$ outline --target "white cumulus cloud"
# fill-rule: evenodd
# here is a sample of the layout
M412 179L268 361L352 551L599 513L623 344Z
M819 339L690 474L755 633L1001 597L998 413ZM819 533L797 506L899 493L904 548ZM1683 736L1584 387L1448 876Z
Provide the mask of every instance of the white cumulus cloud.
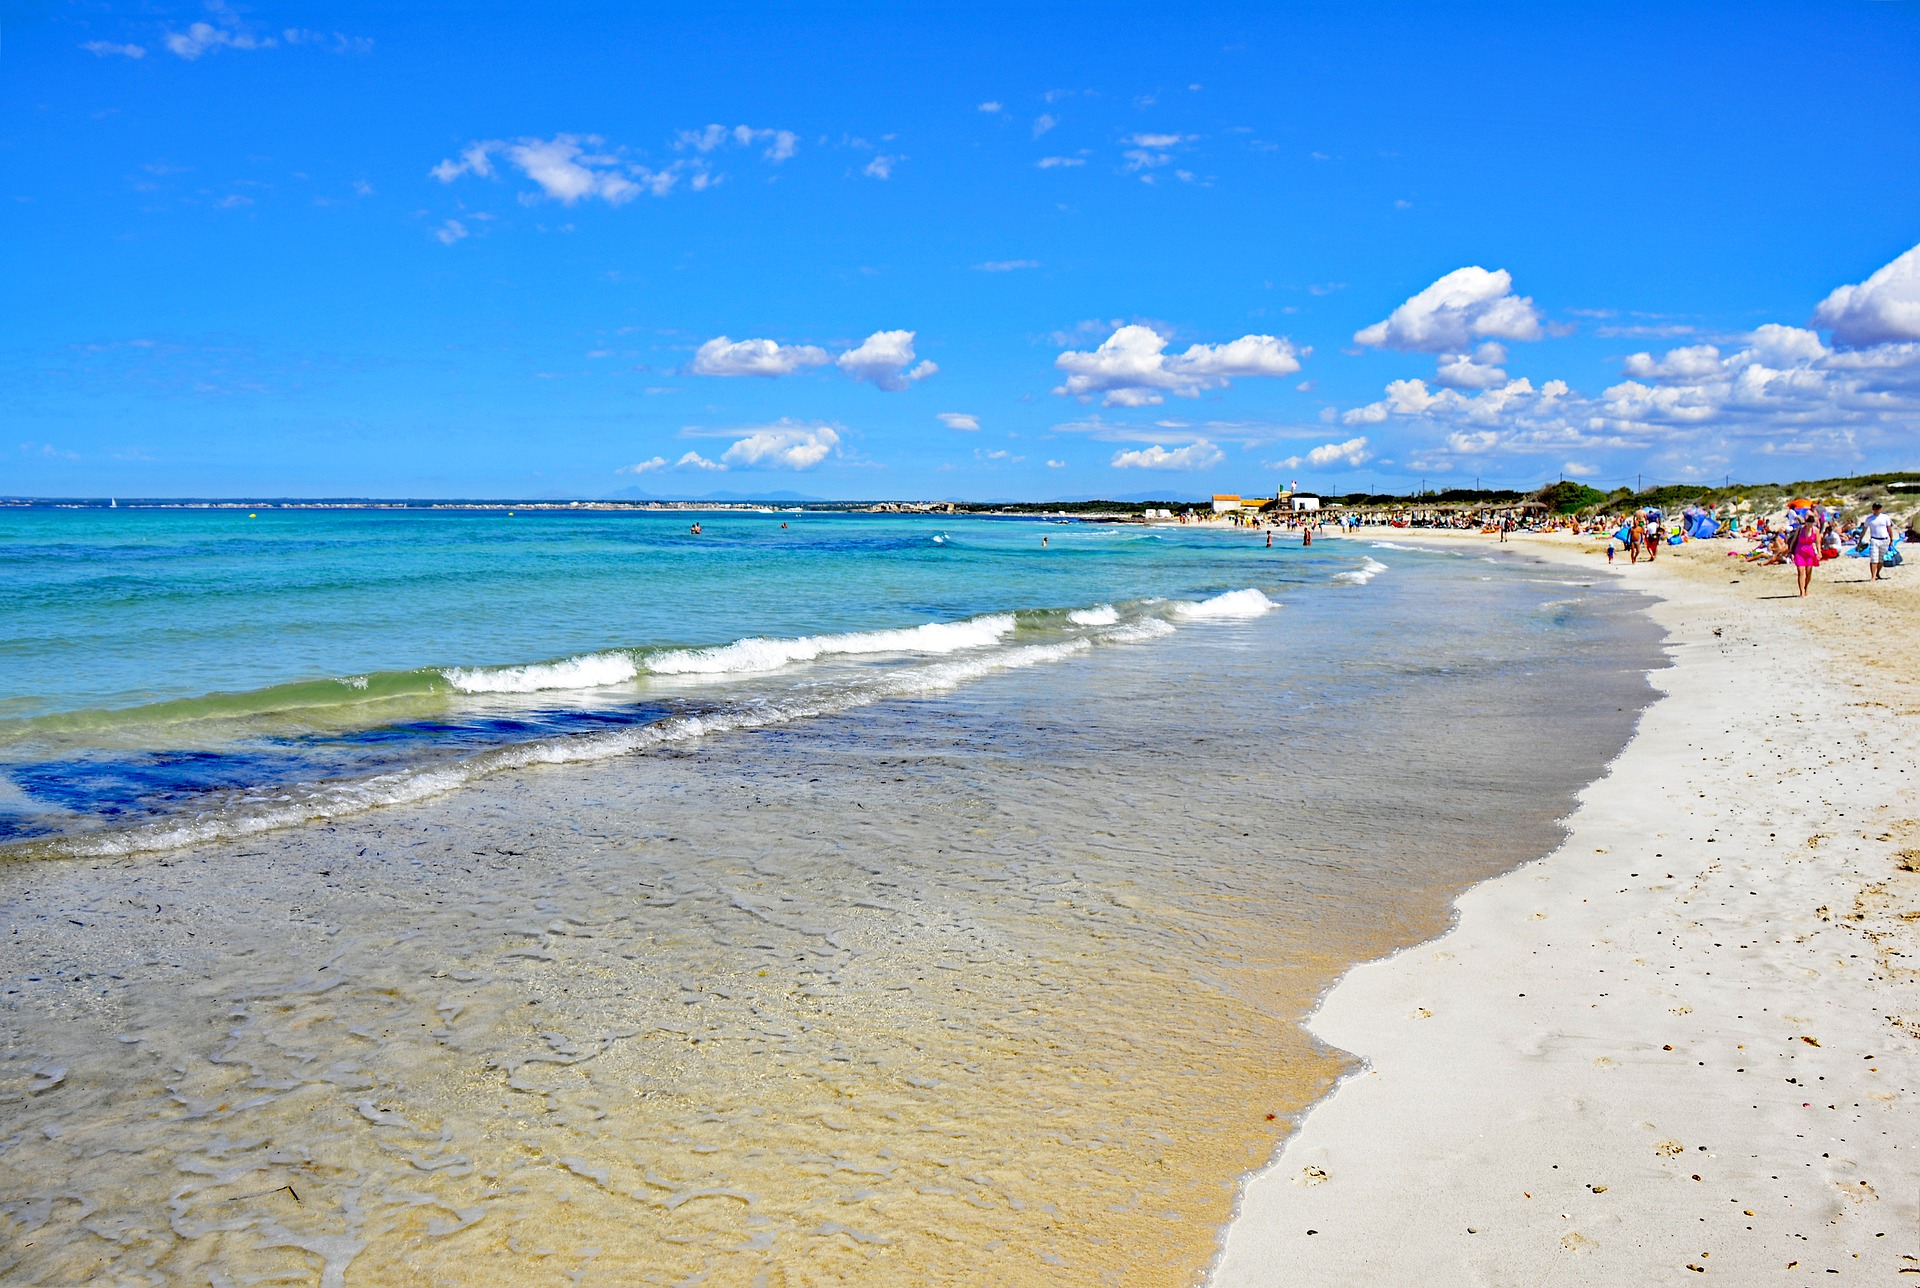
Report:
M1507 383L1507 373L1498 365L1506 360L1505 348L1497 342L1487 341L1478 346L1472 354L1443 354L1438 357L1436 383L1457 388L1487 389L1501 386Z
M899 391L938 372L937 364L924 360L915 365L914 333L910 329L874 332L857 347L842 353L836 361L841 370L856 380L866 381L885 391Z
M1540 316L1531 299L1513 294L1511 275L1504 270L1490 272L1475 265L1453 270L1396 308L1387 319L1356 332L1354 338L1360 345L1437 353L1461 354L1483 339L1526 341L1539 339L1543 333Z
M1865 282L1836 288L1817 307L1813 319L1814 326L1830 329L1835 344L1855 349L1903 341L1920 340L1920 246L1915 246L1872 274Z
M1291 341L1269 335L1248 335L1221 345L1194 344L1181 354L1164 353L1168 340L1150 327L1136 324L1121 326L1094 351L1066 350L1056 358L1056 365L1067 377L1053 392L1086 400L1098 394L1109 406L1140 406L1160 404L1168 391L1180 397L1197 397L1203 390L1227 387L1233 378L1290 375L1301 368Z
M807 345L783 346L771 339L749 339L736 342L723 334L701 345L690 367L692 374L719 377L776 377L788 375L804 368L824 365L831 360L824 349Z
M657 455L648 460L620 467L616 472L622 474L640 475L667 467L668 463L664 457Z
M728 467L719 462L701 456L697 451L689 450L675 462L675 469L695 469L705 471L724 472Z
M451 245L469 236L469 231L459 219L450 218L432 230L432 235L444 245Z
M1110 463L1113 468L1194 471L1213 467L1225 460L1224 453L1212 443L1204 439L1197 440L1172 450L1156 444L1140 449L1122 450L1115 453Z
M1372 458L1367 437L1361 436L1338 443L1329 443L1313 448L1303 456L1288 457L1279 463L1282 468L1295 469L1304 464L1321 469L1334 466L1357 467Z
M731 445L721 456L721 461L729 467L809 470L837 451L840 440L838 433L828 425L809 426L783 420L773 425L755 430Z
M976 431L980 429L980 424L976 415L961 413L949 413L938 413L937 417L947 428L958 431Z

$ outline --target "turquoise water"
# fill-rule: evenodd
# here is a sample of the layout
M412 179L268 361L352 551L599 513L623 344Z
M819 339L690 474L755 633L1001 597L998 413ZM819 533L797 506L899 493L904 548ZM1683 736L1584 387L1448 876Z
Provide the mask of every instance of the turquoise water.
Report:
M1099 645L1141 643L1201 620L1265 613L1277 599L1311 590L1329 611L1370 577L1370 550L1355 542L1268 548L1255 536L1189 529L947 516L648 512L86 509L0 510L0 838L142 849L311 818L438 791L508 763L593 758L725 727L792 720L904 694L948 688L998 668L1048 664Z

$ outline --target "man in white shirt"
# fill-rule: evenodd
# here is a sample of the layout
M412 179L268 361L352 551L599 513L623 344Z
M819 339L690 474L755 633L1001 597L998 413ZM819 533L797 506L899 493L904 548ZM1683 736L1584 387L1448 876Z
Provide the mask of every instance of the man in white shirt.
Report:
M1862 536L1869 549L1870 571L1870 580L1877 581L1881 579L1883 563L1891 546L1893 537L1893 523L1890 517L1884 514L1881 503L1874 503L1862 529Z

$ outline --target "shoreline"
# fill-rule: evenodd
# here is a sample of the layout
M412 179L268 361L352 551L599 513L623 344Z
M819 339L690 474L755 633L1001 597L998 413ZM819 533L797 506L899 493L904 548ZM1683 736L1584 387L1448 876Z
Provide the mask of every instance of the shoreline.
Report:
M1868 588L1863 561L1845 560L1801 603L1787 574L1724 560L1720 542L1677 548L1653 565L1605 567L1602 539L1527 536L1504 542L1505 552L1608 574L1657 598L1648 613L1667 631L1671 666L1648 677L1661 693L1610 770L1581 792L1559 849L1461 894L1448 933L1342 975L1305 1024L1310 1033L1361 1063L1306 1114L1266 1167L1248 1177L1207 1282L1220 1288L1270 1284L1668 1282L1734 1272L1738 1282L1881 1282L1920 1263L1920 976L1913 967L1920 933L1920 802L1914 801L1920 689L1885 659L1852 663L1862 629L1889 648L1910 637L1920 597L1898 579ZM1398 544L1502 546L1476 533L1395 531Z

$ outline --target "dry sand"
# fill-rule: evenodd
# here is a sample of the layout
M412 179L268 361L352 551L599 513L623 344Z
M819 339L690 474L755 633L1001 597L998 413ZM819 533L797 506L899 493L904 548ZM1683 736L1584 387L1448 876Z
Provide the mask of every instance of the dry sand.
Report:
M1352 970L1321 1004L1311 1031L1366 1062L1308 1115L1268 1168L1250 1178L1210 1280L1215 1286L1393 1284L1920 1283L1920 830L1920 689L1907 656L1920 635L1920 567L1869 586L1862 559L1827 565L1807 601L1794 597L1791 568L1746 567L1706 541L1612 573L1655 595L1675 665L1652 678L1663 694L1609 774L1586 790L1560 850L1462 896L1455 929L1441 939ZM1606 573L1597 539L1530 537L1504 548Z

